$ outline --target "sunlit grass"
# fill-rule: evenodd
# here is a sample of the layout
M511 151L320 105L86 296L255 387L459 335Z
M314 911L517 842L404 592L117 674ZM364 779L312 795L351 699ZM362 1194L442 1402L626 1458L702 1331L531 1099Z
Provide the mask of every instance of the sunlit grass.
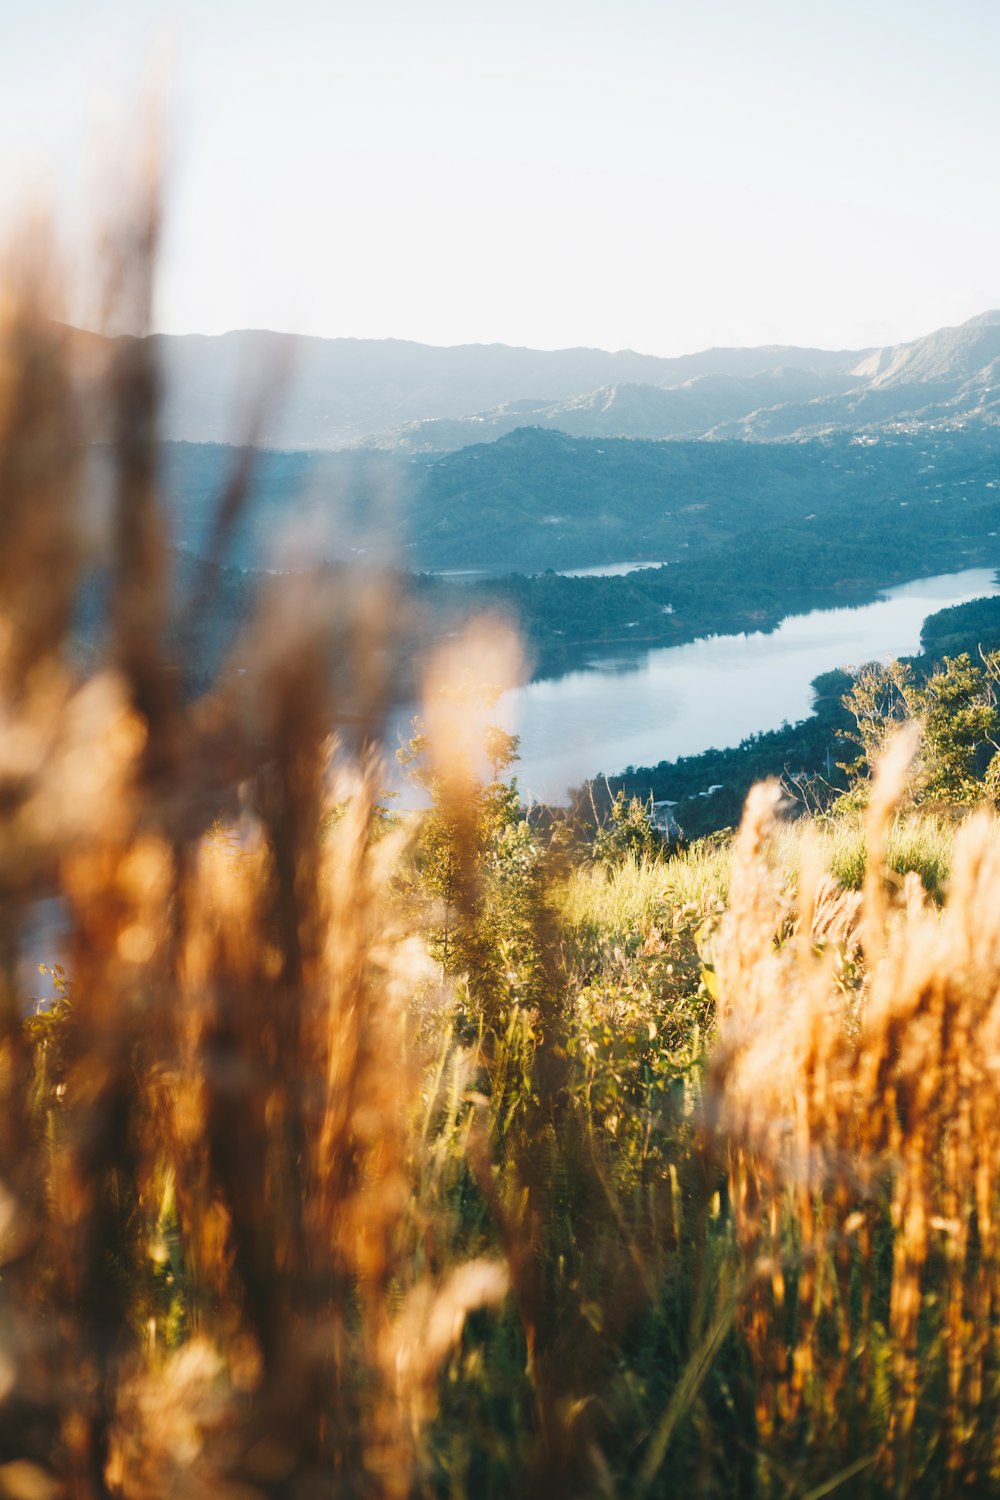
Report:
M732 844L720 841L700 841L664 860L630 859L616 865L585 864L573 869L558 889L558 906L563 919L571 926L586 927L619 938L648 928L666 908L689 906L705 912L727 901L732 864ZM772 845L774 862L782 868L789 884L794 886L799 874L803 838L807 836L820 850L825 869L840 883L851 889L860 889L868 862L863 819L853 816L816 822L811 819L779 823ZM914 809L896 816L889 826L885 854L886 870L900 876L915 870L926 890L939 899L947 887L957 826L955 819L938 813Z
M588 929L612 940L647 930L663 917L665 911L679 906L707 911L726 898L732 856L727 846L700 843L665 860L629 859L613 866L582 865L573 869L556 892L560 915L569 926Z
M865 821L858 813L846 816L779 824L773 843L773 859L785 872L787 881L793 885L797 882L801 865L803 837L819 848L824 867L834 879L850 889L860 890L868 864ZM911 870L918 875L925 889L937 899L941 898L947 886L958 823L956 819L937 812L917 808L902 811L893 817L888 826L883 860L889 875L904 877Z

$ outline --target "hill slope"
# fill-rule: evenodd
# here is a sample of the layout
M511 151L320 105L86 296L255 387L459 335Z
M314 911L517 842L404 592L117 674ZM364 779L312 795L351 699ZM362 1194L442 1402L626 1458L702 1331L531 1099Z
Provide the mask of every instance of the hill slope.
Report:
M375 549L412 569L487 567L534 572L645 560L674 562L700 554L752 529L766 541L770 526L790 526L807 533L835 508L859 525L875 511L921 512L929 532L939 528L949 513L1000 494L1000 430L989 427L965 434L900 435L867 443L845 437L786 444L706 443L574 438L532 427L431 460L374 453L266 453L258 456L250 505L233 562L244 567L286 567L296 549L311 556L347 558ZM210 517L234 453L221 446L167 444L164 480L178 545L197 552L206 546Z

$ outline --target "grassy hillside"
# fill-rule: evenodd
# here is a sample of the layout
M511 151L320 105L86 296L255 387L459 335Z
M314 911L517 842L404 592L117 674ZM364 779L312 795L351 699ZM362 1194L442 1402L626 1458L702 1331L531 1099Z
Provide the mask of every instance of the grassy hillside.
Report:
M953 805L913 810L961 718L922 700L923 764L905 730L878 760L876 714L853 813L784 830L773 783L754 789L737 839L665 859L648 826L640 860L607 828L595 852L577 827L526 822L510 778L514 743L489 728L491 698L516 669L516 641L494 626L455 633L430 663L410 767L431 799L425 813L395 820L379 790L378 728L404 625L384 578L367 577L352 594L321 568L273 580L241 627L242 670L223 666L203 691L181 692L173 590L156 477L155 408L148 344L122 342L115 379L117 430L103 564L108 644L98 663L80 662L71 634L89 554L76 399L63 348L29 279L6 303L5 399L0 405L0 787L0 1489L13 1496L303 1500L708 1495L1000 1495L996 1410L1000 1390L999 831L990 768ZM149 262L123 257L131 309L149 312ZM242 499L238 471L217 506L222 532Z

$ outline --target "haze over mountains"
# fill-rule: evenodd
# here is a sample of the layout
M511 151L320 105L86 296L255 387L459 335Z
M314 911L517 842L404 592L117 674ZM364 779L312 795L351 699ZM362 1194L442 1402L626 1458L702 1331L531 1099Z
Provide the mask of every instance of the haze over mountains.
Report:
M219 500L244 462L221 440L241 432L231 418L239 389L275 377L286 341L268 333L158 340L167 388L161 480L171 537L187 571L224 562L226 575L210 587L220 642L255 585L248 575L311 565L387 562L408 574L414 597L429 602L429 629L447 634L470 608L499 609L511 615L544 670L566 670L593 641L633 647L771 627L787 613L871 598L879 589L936 572L995 566L1000 558L1000 406L993 397L1000 356L1000 315L990 314L897 348L865 351L716 350L673 362L585 349L547 353L498 347L437 349L411 344L305 340L282 407L268 406L244 506L221 551L216 542ZM604 575L637 562L665 565L627 576L565 577L580 568ZM391 413L436 410L446 414L379 429ZM109 342L81 335L81 349L97 363L108 356ZM569 391L542 402L522 393L537 381ZM486 393L507 395L491 409L461 413ZM98 441L90 451L95 475L110 449ZM578 382L611 373L613 380L573 393ZM422 440L428 429L446 435L439 447Z
M799 440L840 431L874 431L996 420L1000 414L1000 312L988 312L957 328L943 329L911 343L868 351L842 351L820 360L815 350L708 351L697 358L715 366L681 381L617 382L563 400L513 403L457 421L426 421L406 426L380 439L378 446L397 446L412 451L442 451L498 436L524 425L549 426L576 436L769 440ZM735 352L755 357L759 369L748 358L739 372L730 357Z
M574 436L796 440L838 431L877 431L1000 420L1000 312L988 312L958 327L942 329L910 343L878 349L835 351L776 346L747 349L718 348L672 359L592 349L542 351L497 345L471 345L443 348L396 340L324 339L246 330L218 336L158 335L166 393L162 427L164 438L192 442L240 442L246 438L248 398L269 383L282 393L268 401L259 441L288 451L371 447L407 453L438 453L493 439L527 425L557 429ZM94 336L78 335L90 358L100 360L108 345Z
M188 441L234 441L241 437L233 418L253 372L287 371L282 396L263 434L267 445L288 449L328 449L370 444L413 451L445 451L537 420L533 414L544 405L586 403L590 393L619 388L641 392L640 400L662 401L665 389L705 377L750 380L793 358L805 384L795 389L798 396L830 388L819 377L830 371L834 389L842 388L844 367L858 358L819 350L719 349L673 359L591 349L574 349L550 352L496 345L472 345L443 348L396 340L322 339L244 330L216 337L157 336L165 377L164 437ZM633 435L673 436L655 416ZM579 435L593 435L605 429L584 423ZM453 436L446 435L446 423L459 419ZM748 407L744 398L735 403L740 413ZM424 424L429 424L429 438L419 437ZM614 428L614 435L629 435L628 428Z

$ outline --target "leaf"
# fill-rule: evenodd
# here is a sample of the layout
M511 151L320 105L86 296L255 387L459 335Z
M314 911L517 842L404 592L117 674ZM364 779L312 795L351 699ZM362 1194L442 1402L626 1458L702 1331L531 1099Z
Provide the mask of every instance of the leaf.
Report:
M869 1454L855 1461L839 1471L835 1475L811 1489L803 1496L801 1500L821 1500L864 1469L875 1462L878 1454Z
M635 1492L636 1500L647 1494L662 1466L677 1427L692 1405L732 1324L738 1301L737 1297L731 1296L724 1300L722 1307L695 1353L689 1360L665 1410L650 1440Z

